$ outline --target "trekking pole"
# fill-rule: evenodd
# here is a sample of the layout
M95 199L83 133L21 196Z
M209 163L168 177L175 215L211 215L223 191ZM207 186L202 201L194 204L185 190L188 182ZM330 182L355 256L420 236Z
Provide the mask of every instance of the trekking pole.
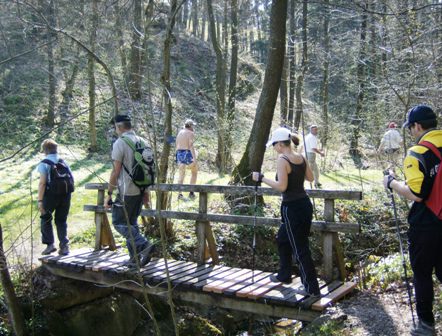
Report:
M416 327L414 316L412 301L412 292L411 287L409 283L406 263L403 246L400 231L397 209L394 196L392 190L387 190L391 199L391 203L393 210L398 239L399 241L400 252L401 256L404 274L404 279L406 283L406 287L408 296L409 305L410 307L413 326ZM384 175L390 175L388 170L386 170L385 172L384 170Z

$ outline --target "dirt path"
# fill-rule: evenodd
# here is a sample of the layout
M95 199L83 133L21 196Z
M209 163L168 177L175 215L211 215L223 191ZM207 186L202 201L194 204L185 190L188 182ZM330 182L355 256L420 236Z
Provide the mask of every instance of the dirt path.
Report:
M347 299L343 301L335 307L330 308L328 312L334 320L344 318L345 331L344 335L360 336L364 336L368 335L372 336L398 336L409 335L412 324L411 312L408 303L408 298L405 290L401 291L393 291L377 294L371 292L367 290L357 292ZM435 311L438 335L442 335L442 330L441 311L438 312L435 304ZM415 320L416 314L414 310Z

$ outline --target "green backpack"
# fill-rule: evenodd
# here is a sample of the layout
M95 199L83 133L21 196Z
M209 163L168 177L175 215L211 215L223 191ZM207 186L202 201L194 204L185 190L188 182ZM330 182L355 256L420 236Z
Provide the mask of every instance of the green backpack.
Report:
M150 185L154 184L155 180L155 165L153 152L151 148L145 144L143 140L139 139L135 144L129 137L123 136L120 138L132 149L134 154L134 158L131 169L129 169L123 164L125 170L131 178L134 184L138 187L143 191Z

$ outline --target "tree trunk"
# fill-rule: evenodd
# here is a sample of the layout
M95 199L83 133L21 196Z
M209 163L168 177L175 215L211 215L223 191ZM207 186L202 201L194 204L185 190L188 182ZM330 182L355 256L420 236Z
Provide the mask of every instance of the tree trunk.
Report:
M0 223L0 272L1 284L3 289L6 302L11 322L14 332L18 336L22 336L27 335L25 322L22 311L13 286L7 264L6 256L5 256L3 248L3 242L2 227Z
M140 32L142 32L142 6L141 4L142 0L134 0L133 24L131 28L132 28L132 39L130 59L129 87L129 93L132 99L137 100L141 99L141 55Z
M295 30L296 26L295 21L295 0L290 0L289 21L289 39L288 43L289 71L289 89L288 112L287 123L293 128L294 116L295 97L296 79L296 62L295 35L296 31Z
M284 58L284 63L282 75L281 79L280 92L280 124L283 126L288 126L287 118L288 98L287 89L288 91L287 84L288 63L288 59L287 54Z
M238 0L231 0L231 42L232 46L231 53L230 76L229 83L228 102L227 107L227 131L229 134L227 138L226 149L227 155L231 158L232 146L232 137L231 133L234 128L235 113L236 93L237 74L238 62L238 50L239 46L238 35Z
M79 69L79 64L80 56L79 58L80 51L80 47L79 49L78 45L76 49L78 54L74 55L74 59L72 67L70 76L66 78L65 88L62 93L62 101L60 104L59 108L60 124L64 124L70 115L69 110L71 101L73 97L73 87L74 89L76 79L78 75Z
M301 71L297 78L296 89L296 110L294 124L294 129L299 130L300 121L303 114L303 104L302 100L304 80L305 74L307 69L308 55L307 32L308 5L308 0L303 0L302 15L302 50Z
M50 41L47 47L48 67L48 107L46 119L46 125L51 128L55 126L55 116L56 94L56 76L54 71L55 65L53 45L56 35L52 30L48 29L48 40ZM55 8L55 4L53 0L50 0L48 7L48 17L49 23L52 27L56 27Z
M216 95L217 117L217 126L218 145L216 159L216 164L219 171L222 175L227 172L228 165L226 153L226 142L231 141L226 139L227 135L226 129L225 110L225 88L226 84L225 73L225 62L221 48L218 42L215 21L212 4L212 0L207 0L207 5L209 25L209 33L216 56Z
M192 34L193 36L197 36L198 34L198 0L192 0Z
M122 13L120 7L119 0L116 0L114 5L115 19L115 28L118 47L118 51L123 72L123 77L124 83L128 83L128 69L126 53L125 48L125 42L124 35L122 27L122 22L121 17Z
M287 10L287 0L272 0L270 23L270 41L268 62L267 62L263 86L260 96L252 129L245 151L238 166L235 167L232 180L236 184L241 184L252 185L251 171L260 171L262 165L265 149L265 145L269 135L281 80L285 51L286 24Z
M96 111L95 106L96 102L95 89L96 84L94 71L95 67L95 60L93 56L88 54L88 68L89 90L89 128L90 146L89 150L92 152L96 152L98 148L97 143L96 120ZM91 49L92 53L95 53L96 41L97 37L98 21L98 0L92 0L92 8L91 27L89 44Z
M329 81L330 47L329 24L329 0L324 0L324 9L325 11L323 19L324 47L323 77L321 88L322 114L322 119L323 123L322 130L322 143L323 147L326 147L328 140L328 135L329 129L328 120L329 86Z
M356 100L356 110L350 121L351 128L350 133L350 147L349 152L356 167L362 167L361 154L359 150L359 144L361 120L361 116L363 108L364 100L365 78L366 47L367 21L367 13L363 11L360 32L360 48L357 66L357 84L358 90ZM367 9L367 4L364 2L364 8Z

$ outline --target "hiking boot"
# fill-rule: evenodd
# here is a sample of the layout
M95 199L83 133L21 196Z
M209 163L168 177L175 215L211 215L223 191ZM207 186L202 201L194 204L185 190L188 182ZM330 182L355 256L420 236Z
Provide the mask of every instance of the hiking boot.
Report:
M194 200L196 196L195 196L194 192L190 192L189 195L189 199Z
M69 245L67 244L63 245L61 245L59 250L58 253L60 255L68 255L69 253Z
M56 251L56 249L53 244L47 244L47 247L40 253L43 255L47 255L51 254L51 253Z
M278 278L278 276L276 276L273 274L272 273L269 277L272 282L280 282L286 284L291 284L292 280L291 279L285 280L283 281Z
M152 253L153 253L155 249L155 245L152 244L139 253L140 265L140 267L142 267L149 263L152 257Z
M184 198L183 194L181 193L179 193L178 198L178 200L183 200Z
M411 332L411 336L434 336L436 335L435 326L426 322L419 320L417 325L416 326Z
M315 184L315 188L319 189L322 188L322 184L318 182L316 183Z

